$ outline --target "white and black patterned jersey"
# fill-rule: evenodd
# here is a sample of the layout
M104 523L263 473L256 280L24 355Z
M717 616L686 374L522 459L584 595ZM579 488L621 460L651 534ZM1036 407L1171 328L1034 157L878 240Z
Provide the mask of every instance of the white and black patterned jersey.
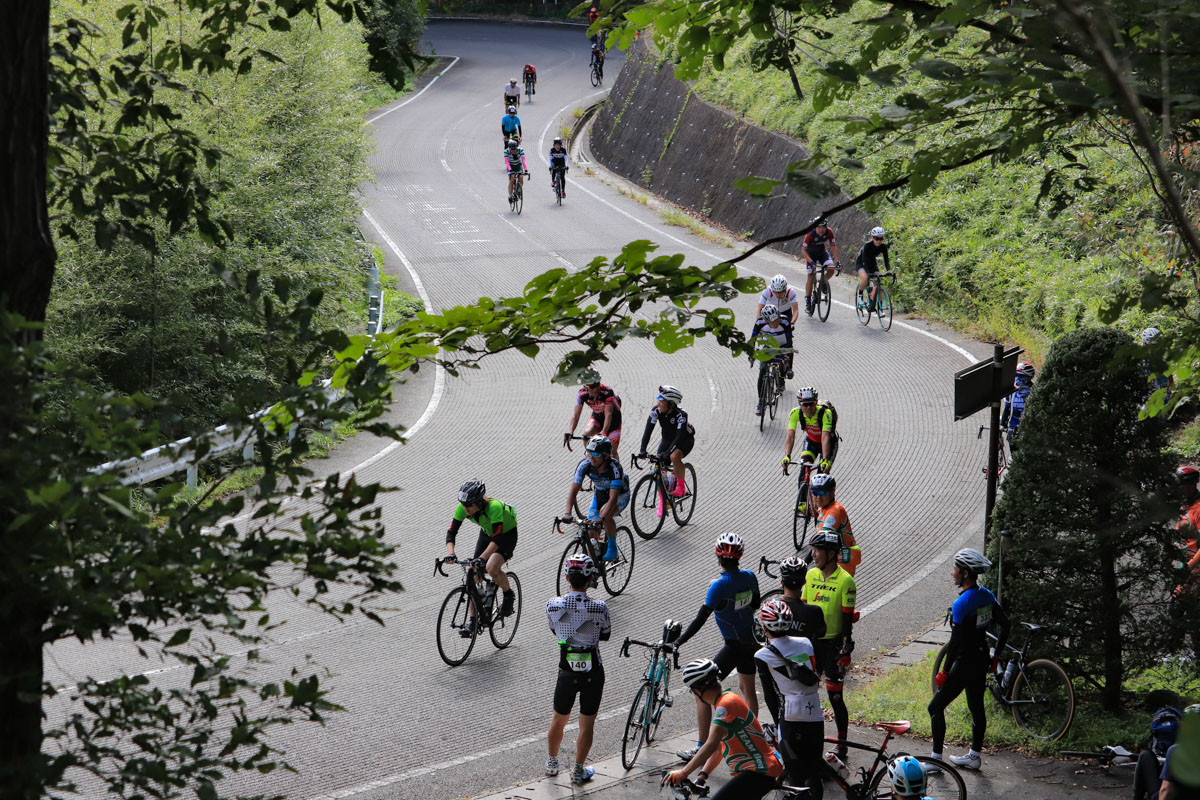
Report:
M609 609L605 602L588 597L584 592L571 591L562 596L550 599L546 605L548 624L560 643L564 641L571 650L596 652L596 659L599 663L599 655L596 649L599 642L608 639L611 632Z

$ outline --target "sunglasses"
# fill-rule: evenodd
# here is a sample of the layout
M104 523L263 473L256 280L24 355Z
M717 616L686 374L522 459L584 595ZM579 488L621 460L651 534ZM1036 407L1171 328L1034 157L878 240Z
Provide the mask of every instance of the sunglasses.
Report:
M810 493L814 496L823 496L827 494L827 490L821 489L823 490L811 489L810 487Z
M816 401L803 401L800 403L801 407L814 407L817 405Z

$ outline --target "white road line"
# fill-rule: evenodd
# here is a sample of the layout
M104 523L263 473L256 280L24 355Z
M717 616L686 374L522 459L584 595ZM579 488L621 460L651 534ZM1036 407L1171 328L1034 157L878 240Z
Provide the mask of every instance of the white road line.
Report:
M446 74L461 58L455 56L450 64L415 95L379 114L365 121L367 125L375 122L385 116L415 100L423 94L436 83L438 79Z
M585 108L587 101L598 95L604 94L609 90L599 90L583 97L564 106L552 115L542 130L538 140L539 148L544 151L549 151L545 144L545 140L550 128L561 116L569 107L583 104Z
M719 408L719 391L710 374L708 380L710 388L711 400L711 406L710 415L715 415L715 414Z
M505 217L502 213L498 213L497 215L500 219L520 233L523 234L525 233L524 229L518 226Z

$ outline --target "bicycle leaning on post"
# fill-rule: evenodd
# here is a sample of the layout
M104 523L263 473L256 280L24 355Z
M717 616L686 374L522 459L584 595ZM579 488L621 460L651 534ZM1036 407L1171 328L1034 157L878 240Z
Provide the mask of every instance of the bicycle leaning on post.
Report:
M806 452L798 461L785 463L782 469L782 475L787 476L791 465L799 466L798 481L798 489L792 512L792 521L793 543L797 552L801 551L807 542L810 529L816 530L817 513L809 491L811 475L816 465L814 457Z
M505 565L504 569L514 592L514 613L506 617L500 616L496 601L497 587L485 570L483 559L448 561L439 557L435 562L435 573L448 577L443 565L456 562L463 569L463 585L451 590L444 600L437 621L436 636L439 653L444 662L451 666L461 665L472 651L481 630L486 627L496 649L504 649L512 642L520 619L522 604L521 584L516 574ZM473 626L469 625L471 616L476 616L478 622Z
M629 508L635 532L644 539L653 539L662 528L668 509L678 525L685 526L690 520L693 513L697 488L695 468L689 463L685 463L685 494L681 497L672 496L674 477L669 457L650 454L644 457L651 464L651 472L640 479L634 487ZM631 465L639 471L642 467L637 454L631 454Z
M882 279L889 278L894 285L895 275L893 271L870 274L866 288L862 290L855 290L852 299L860 323L865 326L869 324L872 312L875 314L881 328L886 331L890 329L892 322L893 310L889 293ZM872 290L875 296L874 304L870 303Z
M669 692L669 678L671 670L679 668L678 653L669 642L680 635L683 626L679 623L669 619L664 622L662 639L655 644L626 637L619 652L622 657L629 657L631 644L649 649L648 663L640 687L631 704L622 740L622 764L627 771L632 768L643 746L653 743L664 709L673 706L673 699Z
M1026 654L1037 632L1046 628L1042 625L1022 621L1021 626L1026 629L1026 640L1020 648L1008 642L1005 648L1010 656L1000 677L993 673L988 675L987 686L998 705L1010 711L1016 724L1034 738L1052 741L1062 738L1072 725L1075 706L1073 688L1066 672L1058 663L1048 659L1027 660ZM947 645L940 650L934 662L934 678L941 668L945 657ZM998 638L989 631L988 638L995 642ZM934 694L938 689L933 681Z
M600 571L601 578L606 590L612 596L618 596L626 587L630 579L635 557L633 536L626 526L618 526L615 531L618 552L615 560L607 561L603 558L605 549L597 545L593 534L604 532L601 523L587 520L555 517L551 528L561 534L566 532L561 525L574 525L577 533L567 544L560 559L556 587L557 595L565 594L564 564L572 554L581 553L588 555Z

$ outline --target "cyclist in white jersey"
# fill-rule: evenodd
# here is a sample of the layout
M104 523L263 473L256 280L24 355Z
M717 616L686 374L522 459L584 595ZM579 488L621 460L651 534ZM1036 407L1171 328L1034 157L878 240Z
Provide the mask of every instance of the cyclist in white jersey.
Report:
M777 274L771 279L767 288L761 293L756 314L758 318L762 316L763 308L767 305L773 305L777 307L781 315L794 325L798 319L798 294L795 289L789 286L786 278L782 274Z

